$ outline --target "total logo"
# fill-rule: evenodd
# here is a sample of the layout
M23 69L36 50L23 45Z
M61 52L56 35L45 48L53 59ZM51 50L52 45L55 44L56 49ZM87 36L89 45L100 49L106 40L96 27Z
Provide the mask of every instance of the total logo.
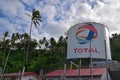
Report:
M97 30L96 29L92 24L88 23L84 24L77 28L77 29L75 33L76 37L75 35L77 41L78 41L79 44L85 44L95 40L97 38L98 34Z

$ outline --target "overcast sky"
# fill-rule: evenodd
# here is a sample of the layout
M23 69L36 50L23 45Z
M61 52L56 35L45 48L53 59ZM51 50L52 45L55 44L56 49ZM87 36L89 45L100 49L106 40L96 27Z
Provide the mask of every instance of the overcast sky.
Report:
M39 40L41 38L45 37L49 39L51 37L58 38L62 35L64 35L67 30L72 26L78 23L86 21L94 21L102 23L109 27L110 34L116 33L120 33L120 0L0 0L0 35L4 34L3 33L3 32L8 31L11 33L19 32L21 34L27 32L27 33L29 32L30 24L30 17L24 14L26 13L31 14L33 9L36 9L40 11L42 17L42 21L41 25L36 28L33 25L32 34L32 38Z

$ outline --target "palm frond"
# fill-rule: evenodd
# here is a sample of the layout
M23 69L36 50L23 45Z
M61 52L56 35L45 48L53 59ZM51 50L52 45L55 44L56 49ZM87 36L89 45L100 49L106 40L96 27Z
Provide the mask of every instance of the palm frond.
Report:
M37 19L36 22L39 26L40 24Z
M41 22L43 21L39 18L38 20Z
M29 14L25 13L24 14L30 17L33 17Z
M34 20L34 24L37 29L37 25L35 21Z

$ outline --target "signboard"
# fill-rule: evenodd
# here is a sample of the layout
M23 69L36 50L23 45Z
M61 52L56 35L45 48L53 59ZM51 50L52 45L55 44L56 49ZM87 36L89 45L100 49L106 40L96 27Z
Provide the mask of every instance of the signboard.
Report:
M105 59L106 57L106 53L107 55L107 59L111 59L110 47L109 42L109 37L108 28L102 24L93 22L87 22L83 23L80 23L75 25L69 29L68 34L68 40L67 55L67 59L74 58L90 58L90 54L90 52L92 56L91 57L94 58L100 58ZM106 49L105 47L106 45Z

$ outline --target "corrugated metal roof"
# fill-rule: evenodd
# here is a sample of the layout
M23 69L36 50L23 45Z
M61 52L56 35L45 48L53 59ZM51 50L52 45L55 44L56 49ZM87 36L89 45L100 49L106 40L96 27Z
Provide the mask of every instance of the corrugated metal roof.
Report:
M40 78L38 74L34 72L24 72L24 75L23 76L36 76L38 79ZM22 75L23 74L15 73L7 73L9 74L4 74L4 77L17 77Z
M92 68L92 75L95 76L100 76L105 72L106 68ZM56 70L47 74L45 74L46 77L55 76L60 76L64 75L64 70ZM66 72L66 76L78 76L79 74L79 69L67 69ZM90 73L90 69L81 69L80 71L80 75L83 76L90 76L91 74Z

